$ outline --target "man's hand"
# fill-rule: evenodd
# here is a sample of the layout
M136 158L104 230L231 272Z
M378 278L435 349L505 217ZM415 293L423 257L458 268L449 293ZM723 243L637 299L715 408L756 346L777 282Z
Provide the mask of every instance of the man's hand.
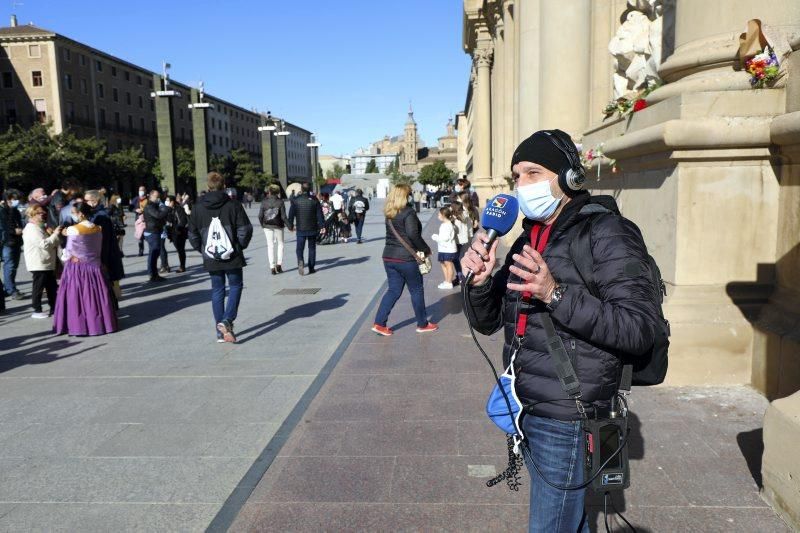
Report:
M514 254L513 257L515 264L510 267L510 271L522 279L523 283L508 283L507 287L512 290L531 293L533 297L547 304L551 302L553 291L557 285L546 263L540 254L534 249L528 245L525 245L521 254Z
M465 254L461 261L464 276L467 276L469 272L473 272L473 277L471 281L471 285L475 286L484 284L491 275L497 261L496 252L498 241L494 242L488 252L484 247L484 243L488 242L488 235L483 231L479 231L470 245L470 249Z

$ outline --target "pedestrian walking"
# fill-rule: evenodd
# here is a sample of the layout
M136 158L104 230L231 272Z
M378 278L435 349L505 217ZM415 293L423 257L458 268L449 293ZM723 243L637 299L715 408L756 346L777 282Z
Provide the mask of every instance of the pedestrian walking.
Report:
M148 245L148 252L147 271L150 282L159 282L165 279L159 275L157 268L157 263L161 254L162 238L170 209L160 202L160 192L154 189L150 194L147 203L144 207L143 212L144 231L143 235Z
M437 325L428 321L424 295L423 281L418 262L416 252L422 252L427 258L431 253L430 248L422 237L422 226L413 208L408 205L408 196L411 188L407 185L397 185L389 191L384 206L386 240L382 255L384 268L387 276L388 288L381 301L376 315L372 331L383 336L393 335L393 330L387 326L389 315L407 284L417 322L416 332L423 333L438 330Z
M319 201L311 195L311 185L307 183L301 183L301 193L291 202L287 225L290 231L296 231L297 238L296 247L296 252L299 275L303 276L307 273L304 267L308 266L308 274L315 274L316 252L316 243L318 234L324 230L324 220L321 206ZM304 262L304 255L306 244L308 244L308 263Z
M437 242L438 254L437 258L442 268L444 280L438 286L439 289L452 289L456 278L455 269L455 264L458 259L457 232L455 225L456 220L450 207L444 207L439 210L438 217L441 224L437 233L431 236Z
M62 230L67 240L61 259L65 263L57 295L54 316L54 333L59 334L68 334L72 336L91 336L107 334L117 330L117 319L111 289L102 271L101 256L103 235L101 227L91 222L92 209L90 205L82 202L74 204L72 208L72 225Z
M20 192L9 188L5 195L5 203L0 208L0 216L3 220L4 230L2 236L2 247L3 277L5 294L15 300L20 300L26 297L16 286L16 277L21 255L23 241L22 237L23 231L23 226L21 214L19 210L20 199Z
M186 253L185 248L188 237L188 215L183 205L180 204L175 196L169 195L165 204L170 210L168 217L168 238L175 248L179 259L179 266L176 272L181 273L185 272L186 268Z
M91 208L91 213L89 220L101 228L102 232L101 263L109 280L117 301L121 296L120 280L124 277L124 269L122 259L122 253L119 247L113 222L102 202L102 194L97 190L89 190L84 193L84 200Z
M34 203L26 209L27 224L23 230L23 245L26 268L32 274L32 291L31 291L33 311L31 318L36 319L46 319L54 313L57 291L57 284L55 272L57 259L57 251L60 241L61 226L51 230L49 235L46 229L47 212L43 206ZM46 292L49 308L49 313L44 313L42 306L42 295Z
M124 257L124 247L123 249L124 237L126 234L126 217L124 208L122 206L122 198L118 195L115 194L111 196L108 208L107 207L108 214L112 221L119 249L122 257Z
M231 199L225 192L224 179L218 172L210 172L207 179L207 193L201 197L193 207L189 220L188 233L189 241L193 248L202 254L204 268L209 274L212 290L212 310L214 318L217 342L236 342L234 326L243 289L243 269L246 265L243 251L247 248L252 237L253 228L243 206L237 201ZM229 292L226 303L226 284Z
M365 218L370 206L368 199L364 197L363 191L357 188L355 196L349 201L348 211L350 220L354 222L356 227L357 243L360 244L363 242L362 235Z
M265 191L266 195L259 208L258 219L264 232L267 243L267 251L268 261L272 275L283 273L282 264L284 253L284 228L287 222L287 216L284 202L280 196L280 185L272 184Z

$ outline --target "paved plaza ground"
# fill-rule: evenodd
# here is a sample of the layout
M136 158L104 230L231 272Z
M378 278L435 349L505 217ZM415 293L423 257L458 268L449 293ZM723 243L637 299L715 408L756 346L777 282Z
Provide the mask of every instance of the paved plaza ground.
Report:
M266 265L264 234L257 228L251 245L235 345L216 343L210 305L210 284L196 253L190 253L189 270L160 285L145 284L144 261L129 237L119 333L95 338L53 337L49 321L31 321L29 301L7 302L10 311L0 319L0 531L144 531L522 531L527 521L527 474L517 494L504 486L484 487L491 472L505 469L505 438L485 418L482 407L492 384L489 370L470 340L457 292L438 290L439 270L426 277L426 302L441 331L418 336L407 294L389 318L396 335L383 339L368 331L386 278L380 260L384 230L378 202L365 225L366 243L318 247L318 273L303 277L297 276L293 237L288 232L284 275L271 276ZM749 388L658 388L635 390L631 398L635 439L630 446L633 485L615 504L640 531L789 531L759 496L762 417L767 401ZM490 353L497 355L500 338L481 338ZM22 291L30 292L29 277L22 267ZM602 528L602 514L593 506L592 520Z

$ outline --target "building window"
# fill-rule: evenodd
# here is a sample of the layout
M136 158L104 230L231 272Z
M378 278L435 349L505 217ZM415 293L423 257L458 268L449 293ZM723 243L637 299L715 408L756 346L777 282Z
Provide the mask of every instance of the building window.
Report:
M117 68L114 66L112 66L111 69L111 73L113 77L116 77L117 75Z
M12 72L3 72L2 75L2 87L5 89L9 89L13 88L13 77Z
M42 87L43 85L42 72L40 71L32 71L32 85L35 87Z
M120 116L119 112L115 112L114 115L114 123L116 128L120 128L121 124Z
M212 144L215 145L216 145L216 135L212 135Z
M140 118L140 130L143 134L145 131L145 120L144 118Z
M132 132L134 128L133 123L133 117L132 115L128 115L128 127L130 132Z
M114 102L118 102L119 101L118 90L117 88L112 88L112 98Z
M182 121L184 117L183 109L181 108L179 108L179 117Z
M85 105L83 111L83 119L87 121L89 120L90 114L90 109L88 105Z
M99 112L99 117L100 127L105 128L106 124L106 114L105 109L100 109Z
M36 115L37 121L43 124L47 122L46 103L44 99L35 99L34 104Z
M75 117L74 103L72 102L67 102L67 114L68 118L70 121L74 121Z
M79 62L81 66L85 67L87 63L86 56L82 54L80 54L79 57Z
M102 72L103 68L103 66L100 60L96 60L96 68L97 72Z
M68 49L64 48L63 50L62 48L62 56L65 61L70 62L71 60L71 51Z
M87 80L85 79L81 79L80 81L81 93L85 95L86 94L88 94L88 89Z
M104 87L102 83L98 83L97 86L97 93L99 98L104 98Z
M16 123L17 113L16 108L16 104L14 100L6 100L5 105L5 114L6 120L9 125Z
M153 81L152 79L148 81L148 86L151 91L153 88Z
M151 123L152 131L155 132L157 131L156 125L156 121L151 121Z
M125 81L129 82L130 80L130 72L128 71L124 71L124 75Z
M142 85L142 79L141 75L137 75L136 78L136 84L140 86Z
M73 86L72 85L72 78L70 74L64 74L64 84L67 90L72 90Z
M150 103L150 111L153 112L154 112L154 102L151 98Z
M36 44L32 44L28 46L28 56L31 58L40 58L41 56L41 50L40 45Z
M143 109L143 98L140 94L140 96L138 96L138 107L141 109Z

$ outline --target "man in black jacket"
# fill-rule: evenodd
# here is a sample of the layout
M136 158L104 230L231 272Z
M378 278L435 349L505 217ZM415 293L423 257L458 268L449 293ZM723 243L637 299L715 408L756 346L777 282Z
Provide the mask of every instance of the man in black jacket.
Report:
M253 228L243 206L236 200L232 200L224 191L224 179L218 172L212 172L208 174L207 188L208 192L199 199L192 211L189 221L189 240L192 247L203 255L203 264L211 279L212 291L212 307L216 328L218 342L236 342L234 327L243 288L243 268L246 264L243 251L247 248L252 237ZM218 234L208 231L217 218L225 234ZM229 292L227 306L225 300L226 280ZM224 249L229 245L232 249Z
M584 438L581 433L579 405L589 416L607 413L610 400L618 390L621 368L620 355L636 356L646 354L653 344L658 305L650 276L646 247L636 226L620 216L599 209L588 193L569 186L566 171L577 164L550 139L554 134L574 149L571 139L559 130L535 133L519 145L512 159L512 175L516 184L521 212L525 215L523 234L517 239L498 273L491 274L496 264L496 241L487 254L482 244L488 237L480 231L463 260L464 273L475 272L469 291L470 305L467 315L478 332L489 335L503 327L505 333L504 364L508 365L514 351L517 376L515 390L525 409L521 425L530 450L525 463L532 459L550 483L562 486L579 486L584 478ZM548 485L529 463L532 481L530 503L530 531L588 531L584 506L584 490L558 490ZM568 397L561 386L547 344L541 314L549 314L575 368L582 392L578 402ZM590 238L595 281L600 297L592 296L571 258L570 244L585 217L593 217Z
M370 207L369 202L364 196L362 189L356 189L356 196L350 200L348 208L350 219L355 222L357 238L357 243L362 244L362 233L366 214Z
M148 256L147 271L149 275L149 281L154 282L164 281L164 278L159 275L157 268L157 262L161 252L162 241L162 237L167 219L170 213L170 209L160 202L160 191L154 190L149 194L149 199L143 211L145 225L144 238L148 245Z
M23 227L21 215L19 211L20 195L18 191L9 188L5 195L5 205L0 208L0 215L4 220L4 233L2 247L3 274L5 285L5 294L15 300L21 300L26 296L16 288L16 276L21 256Z
M301 188L301 194L291 201L287 224L289 231L297 231L296 253L298 265L298 271L301 276L305 274L304 265L304 257L305 243L308 242L308 274L315 274L316 246L316 239L320 231L324 231L324 219L320 202L310 195L311 187L310 183L302 183Z

